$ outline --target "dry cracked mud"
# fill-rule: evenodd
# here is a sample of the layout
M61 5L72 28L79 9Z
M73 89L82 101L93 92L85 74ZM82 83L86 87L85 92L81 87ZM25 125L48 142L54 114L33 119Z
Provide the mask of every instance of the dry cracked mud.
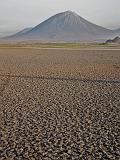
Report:
M95 50L74 50L30 49L0 49L0 160L120 160L120 50L113 51Z

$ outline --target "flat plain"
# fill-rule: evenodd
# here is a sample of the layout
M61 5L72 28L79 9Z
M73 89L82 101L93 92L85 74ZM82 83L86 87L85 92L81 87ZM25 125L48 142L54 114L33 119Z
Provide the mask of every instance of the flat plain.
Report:
M108 49L77 49L60 49L20 48L1 48L0 51L0 160L68 160L120 160L120 137L119 133L120 121L120 50Z

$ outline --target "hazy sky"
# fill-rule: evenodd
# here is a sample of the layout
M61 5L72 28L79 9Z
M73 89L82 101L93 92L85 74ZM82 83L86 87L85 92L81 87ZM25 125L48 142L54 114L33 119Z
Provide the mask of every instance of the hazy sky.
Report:
M57 13L62 11L71 10L76 12L81 16L86 19L99 25L110 28L119 28L120 26L120 0L0 0L0 36L8 34L22 29L27 27L31 27L36 25L47 18Z

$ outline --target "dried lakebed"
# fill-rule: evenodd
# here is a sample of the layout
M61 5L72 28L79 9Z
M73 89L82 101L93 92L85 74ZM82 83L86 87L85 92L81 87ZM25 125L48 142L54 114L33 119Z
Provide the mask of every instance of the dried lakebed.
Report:
M119 160L120 156L120 140L119 136L120 118L120 51L97 51L93 50L87 51L76 50L76 51L47 49L43 50L25 49L0 49L0 160L13 160L11 159L20 160L58 160L64 160L68 159L73 160L89 160L103 159L108 160Z

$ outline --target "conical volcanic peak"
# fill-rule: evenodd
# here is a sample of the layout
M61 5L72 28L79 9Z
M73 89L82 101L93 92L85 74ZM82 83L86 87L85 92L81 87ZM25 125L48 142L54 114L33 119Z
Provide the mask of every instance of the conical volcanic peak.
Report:
M74 12L70 10L66 10L68 11L64 11L63 13L66 13L73 14Z
M63 41L91 41L101 39L106 39L110 38L113 33L114 32L110 30L100 26L94 24L88 21L80 16L76 13L72 11L68 10L69 11L62 12L55 15L54 15L38 25L33 28L29 31L22 34L19 38L26 39L41 39L39 40L46 39L51 39L51 41L56 39L58 40L59 39Z
M68 23L70 25L71 24L75 24L73 23L77 24L79 24L77 23L81 20L79 19L83 19L83 18L79 16L79 15L72 11L68 11L70 10L63 12L58 14L53 17L59 20L57 21L60 22L64 24Z
M51 35L50 38L52 35L56 35L57 38L61 37L62 34L67 34L69 36L75 34L77 34L73 37L77 37L79 36L80 38L87 34L92 35L98 35L105 34L105 32L110 32L110 30L104 28L96 25L92 23L91 23L83 18L79 16L79 15L74 12L70 11L66 11L55 15L51 17L34 28L33 28L32 32L37 33L37 36L40 32L43 35Z
M79 16L78 14L72 11L68 10L69 11L62 12L63 14L68 15Z
M56 26L56 23L58 27L59 26L61 28L66 28L67 31L67 28L65 27L68 27L68 30L70 26L78 23L79 19L79 16L76 14L70 11L65 11L67 12L64 12L58 15L57 14L54 20ZM69 26L66 26L67 25Z

